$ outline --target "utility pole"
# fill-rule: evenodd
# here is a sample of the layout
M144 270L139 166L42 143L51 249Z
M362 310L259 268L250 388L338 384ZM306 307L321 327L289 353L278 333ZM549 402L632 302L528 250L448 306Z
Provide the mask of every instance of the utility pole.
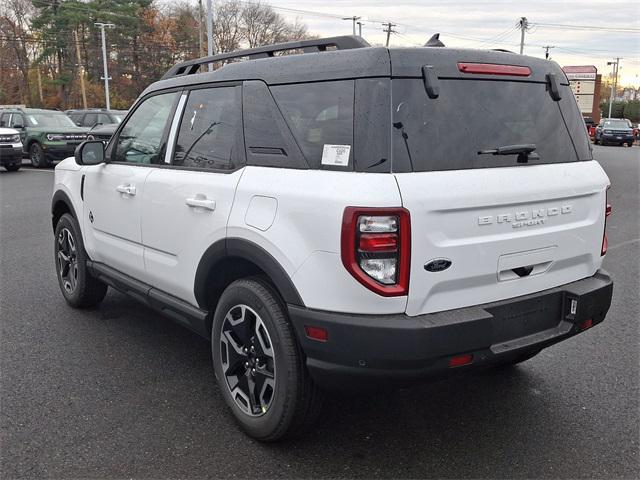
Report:
M619 61L621 60L621 57L616 57L615 61L607 62L607 65L613 65L613 76L614 78L611 87L609 103L608 118L611 118L612 112L612 105L614 100L615 92L617 85L617 81L619 65Z
M83 105L83 109L87 109L87 103L85 86L84 79L84 70L81 64L81 60L79 42L78 37L77 30L74 30L75 46L77 58L81 89Z
M357 21L359 22L356 22L358 26L358 36L362 37L362 28L363 22Z
M207 0L207 55L211 57L214 53L213 44L213 15L212 0ZM208 67L208 71L213 71L213 65L209 62Z
M105 91L106 107L107 110L111 110L110 109L109 82L110 78L108 74L107 55L106 51L106 47L105 28L115 28L115 25L111 23L103 23L97 22L93 24L101 29L102 43L103 66L104 72Z
M545 59L549 60L549 50L553 48L555 48L555 46L550 46L548 45L541 48L545 49Z
M520 54L522 55L523 53L525 36L525 32L526 32L529 26L528 21L526 17L521 17L517 25L518 27L521 31Z
M356 22L362 17L357 16L354 16L350 17L345 17L341 19L344 20L351 20L353 23L353 34L355 37L356 33Z
M382 30L387 33L386 42L386 47L390 46L389 45L390 37L391 33L397 33L393 29L392 27L396 26L396 24L390 22L384 23L382 25L387 27L388 28Z
M203 53L203 43L204 45L203 36L203 9L202 0L198 0L198 36L199 44L198 53L197 57L201 57Z

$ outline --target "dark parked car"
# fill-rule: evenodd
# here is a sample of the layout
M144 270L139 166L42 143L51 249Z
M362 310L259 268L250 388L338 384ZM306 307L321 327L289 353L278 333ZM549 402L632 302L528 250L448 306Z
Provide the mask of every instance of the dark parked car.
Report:
M120 124L126 115L127 111L117 110L95 109L81 110L77 110L67 110L65 113L73 120L75 124L79 126L91 128L97 125Z
M626 144L631 147L634 141L633 131L628 120L624 119L605 118L601 120L595 130L594 144L602 143L602 145L609 144L616 144L621 145Z
M44 167L50 165L53 160L58 160L73 156L76 146L86 139L87 128L78 127L64 112L52 110L25 108L12 108L0 110L0 127L6 127L15 129L19 131L23 147L23 152L29 155L33 167Z
M111 123L109 124L99 124L93 127L88 133L87 140L100 140L106 142L112 137L119 125L120 124Z

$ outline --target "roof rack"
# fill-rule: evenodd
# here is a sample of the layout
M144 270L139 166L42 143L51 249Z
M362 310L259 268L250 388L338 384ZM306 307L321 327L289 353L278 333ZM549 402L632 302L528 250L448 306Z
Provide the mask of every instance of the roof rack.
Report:
M369 43L359 36L340 36L328 38L287 42L214 55L187 61L175 65L171 68L163 75L162 79L197 73L201 65L227 60L243 58L250 60L265 58L274 57L276 52L301 49L305 53L323 52L332 47L338 50L352 49L359 48L370 47Z

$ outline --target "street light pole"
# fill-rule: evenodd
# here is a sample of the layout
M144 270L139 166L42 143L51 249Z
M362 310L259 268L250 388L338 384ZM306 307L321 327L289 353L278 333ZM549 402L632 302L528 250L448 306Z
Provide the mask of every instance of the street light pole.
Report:
M351 17L345 17L341 19L344 20L351 20L352 22L353 29L352 29L354 37L356 34L356 22L362 17L357 16L353 16Z
M612 106L614 99L614 95L615 89L617 85L617 79L619 63L621 57L616 57L615 61L607 62L607 65L613 65L613 73L614 79L611 85L610 96L609 103L608 118L611 118L612 112Z
M115 25L110 23L101 23L97 22L93 24L101 29L102 45L103 65L104 75L105 89L106 109L109 110L110 108L109 81L107 58L106 47L105 28L115 28Z
M213 15L212 0L207 0L207 25L206 23L207 30L207 55L212 57L213 53ZM213 64L209 62L208 67L208 71L213 71Z

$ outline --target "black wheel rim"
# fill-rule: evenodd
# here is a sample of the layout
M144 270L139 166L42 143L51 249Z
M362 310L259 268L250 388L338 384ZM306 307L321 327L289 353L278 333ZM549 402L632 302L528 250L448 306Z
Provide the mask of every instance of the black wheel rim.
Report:
M246 305L236 305L228 311L222 323L220 334L220 357L225 383L231 396L238 407L246 414L253 417L264 415L269 410L274 397L276 385L275 356L273 346L265 324L257 313Z
M75 241L72 234L67 228L63 228L58 235L57 246L57 258L58 270L62 286L67 293L72 294L76 289L78 277L77 251Z

